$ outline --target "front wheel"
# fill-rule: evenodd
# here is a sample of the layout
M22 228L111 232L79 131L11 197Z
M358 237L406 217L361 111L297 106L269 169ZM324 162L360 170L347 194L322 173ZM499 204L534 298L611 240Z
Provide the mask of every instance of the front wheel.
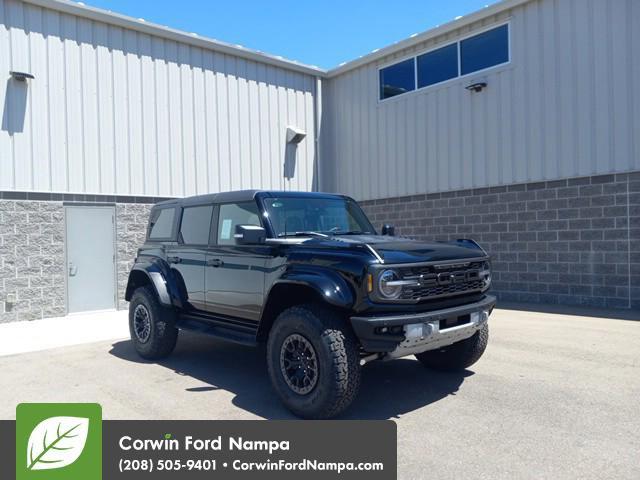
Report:
M270 332L267 344L267 361L270 378L277 393L287 408L299 417L311 419L324 419L334 417L343 411L351 404L357 393L360 382L360 369L357 343L346 322L336 316L335 312L320 306L310 305L292 307L282 312L276 320Z
M478 361L485 351L488 341L489 334L488 323L481 328L474 335L464 340L442 348L414 355L423 365L434 370L449 371L461 371L469 367Z
M175 347L178 335L178 330L175 325L175 312L161 305L153 288L148 285L137 289L132 296L129 306L129 319L130 335L136 351L142 358L153 360L168 356Z

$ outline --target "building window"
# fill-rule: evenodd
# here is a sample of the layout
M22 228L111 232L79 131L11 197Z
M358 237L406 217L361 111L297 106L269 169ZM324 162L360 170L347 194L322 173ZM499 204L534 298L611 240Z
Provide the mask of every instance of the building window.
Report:
M509 62L509 42L508 25L504 25L463 40L460 43L461 67L461 74L463 75L471 73L504 63Z
M429 86L458 76L458 53L457 44L451 44L419 56L417 58L418 88Z
M380 70L380 99L386 99L404 93L415 90L415 59L412 58L387 67Z
M382 100L415 90L423 88L509 62L510 58L509 47L509 23L500 26L444 46L437 49L380 69L379 74L380 99Z
M173 239L175 214L176 209L174 207L170 208L158 208L153 210L150 217L148 238L151 240L168 240Z
M186 207L183 211L180 230L180 239L183 244L190 245L208 245L213 208L212 204L204 206Z

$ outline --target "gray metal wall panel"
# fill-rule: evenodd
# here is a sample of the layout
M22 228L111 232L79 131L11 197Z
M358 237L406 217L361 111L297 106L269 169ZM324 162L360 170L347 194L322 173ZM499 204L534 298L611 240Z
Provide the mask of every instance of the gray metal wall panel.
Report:
M245 188L262 188L308 190L312 187L315 156L314 115L315 76L161 38L13 0L0 0L0 72L25 71L36 75L27 88L10 79L0 89L3 123L0 132L0 190L167 196L178 196ZM295 175L290 181L283 177L286 125L297 125L309 134L298 147Z
M633 79L640 78L640 2L632 0L539 0L529 2L446 35L417 45L375 62L345 72L326 81L323 99L322 165L335 170L324 174L322 188L348 193L360 199L379 198L635 170L640 169L640 96L635 89ZM378 67L452 41L481 29L505 21L510 21L512 63L489 71L378 102ZM473 94L463 88L477 77L486 78L489 86L484 92Z

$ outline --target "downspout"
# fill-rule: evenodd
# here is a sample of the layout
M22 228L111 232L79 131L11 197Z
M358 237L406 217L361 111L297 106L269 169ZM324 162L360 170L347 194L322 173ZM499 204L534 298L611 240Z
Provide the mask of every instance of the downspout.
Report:
M314 137L315 159L314 166L315 184L312 184L312 191L322 191L320 176L321 171L320 164L320 137L322 113L322 79L320 76L316 76L314 111L315 116L314 121Z

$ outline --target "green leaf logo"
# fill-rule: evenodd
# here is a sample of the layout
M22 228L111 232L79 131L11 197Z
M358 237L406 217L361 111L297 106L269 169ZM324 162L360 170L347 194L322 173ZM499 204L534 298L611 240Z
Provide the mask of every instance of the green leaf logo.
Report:
M34 470L58 469L70 465L78 459L82 452L87 441L89 422L88 418L60 416L49 418L39 423L29 436L27 455L27 470Z

